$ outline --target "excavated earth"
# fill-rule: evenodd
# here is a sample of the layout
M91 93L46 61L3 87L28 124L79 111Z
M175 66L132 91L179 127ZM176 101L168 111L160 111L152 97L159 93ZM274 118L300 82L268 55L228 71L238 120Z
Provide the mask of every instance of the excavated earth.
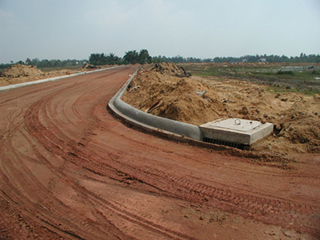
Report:
M275 94L266 90L268 86L255 84L244 80L236 80L225 77L205 77L189 76L183 68L171 63L161 63L142 67L138 75L132 82L123 97L124 101L137 108L155 115L183 122L199 125L219 119L228 117L253 120L273 123L275 127L274 134L252 146L251 150L257 153L291 155L305 153L320 153L320 96L316 94L312 96L286 92Z
M74 77L63 80L25 87L0 93L0 210L0 239L270 239L320 239L320 157L317 153L300 155L285 168L262 164L258 158L235 156L228 151L218 152L156 137L128 127L118 120L106 110L106 104L133 73L137 70L137 66L126 66Z
M27 82L43 79L74 74L79 73L85 71L89 71L94 70L98 68L106 68L113 67L110 65L104 65L97 67L86 63L83 67L77 69L73 69L53 70L48 72L44 72L35 66L29 65L16 64L7 68L0 72L0 86L5 86L13 84L17 84Z

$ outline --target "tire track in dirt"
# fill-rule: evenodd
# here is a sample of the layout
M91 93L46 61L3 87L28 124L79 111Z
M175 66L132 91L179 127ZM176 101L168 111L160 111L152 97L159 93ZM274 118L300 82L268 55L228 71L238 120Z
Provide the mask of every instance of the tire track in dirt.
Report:
M121 181L124 175L128 177L125 173L119 171L119 169L111 168L107 165L97 164L94 163L95 159L94 158L99 156L89 155L73 147L75 143L74 140L69 138L57 129L55 130L59 138L52 133L50 129L45 128L41 123L38 117L43 104L45 107L44 100L40 103L36 103L29 108L29 113L33 114L26 114L25 119L25 124L28 128L28 132L33 135L51 152L64 158L65 160L70 161L79 166L97 174L105 176ZM134 223L158 233L166 237L181 237L185 239L189 239L188 236L178 232L171 231L160 226L153 222L148 221L130 213L117 208L111 203L104 200L103 203L98 203L126 220ZM97 203L103 200L98 197L93 198L94 193L82 190L82 193L86 195L86 198L91 199L91 201ZM78 193L81 189L77 187ZM118 177L120 173L121 177Z
M130 178L147 183L175 197L194 202L199 202L209 206L217 207L226 211L231 211L234 213L260 221L272 224L280 225L284 227L293 227L301 231L309 231L318 234L318 223L313 223L307 220L312 213L320 211L318 207L306 205L301 205L293 202L264 198L251 195L245 195L223 189L221 189L180 178L157 170L145 171L142 172L140 169L134 169L133 171L128 169L125 173L132 174Z
M28 210L25 212L32 212L36 218L41 224L46 223L53 227L57 231L61 233L65 233L70 237L91 239L94 235L96 239L101 239L109 236L110 239L117 238L129 239L130 237L122 234L120 231L111 224L106 221L104 223L106 230L101 231L101 227L99 226L94 227L94 224L90 224L91 230L78 228L82 225L81 224L78 219L82 218L65 205L58 199L56 199L51 195L48 196L48 191L29 170L23 162L30 160L28 157L16 151L11 142L15 133L19 131L17 127L8 126L9 132L5 134L11 137L6 137L6 141L1 141L1 175L2 181L1 188L6 195L10 195L14 202ZM40 152L36 152L36 155L42 164L49 166L48 169L52 169L53 173L56 170ZM62 224L58 222L61 217L61 213L63 213L64 219L67 215L69 219L65 224L66 228L59 226ZM43 131L44 127L42 126L34 126L34 131ZM30 109L26 111L25 116L31 116ZM52 217L52 212L57 213ZM44 107L43 103L39 104ZM61 176L61 172L57 174ZM51 97L55 96L53 93ZM70 216L75 215L74 218Z
M47 106L50 106L52 100L56 94L52 94L31 105L26 112L24 119L26 128L29 134L35 137L39 143L40 143L49 151L61 157L67 161L70 161L84 168L97 173L91 165L93 158L85 154L80 157L79 151L73 146L77 143L71 138L70 138L58 129L60 128L50 121L50 117L47 113ZM183 234L165 229L162 228L154 223L148 222L144 224L145 220L141 219L137 216L132 215L131 218L129 213L125 212L119 213L119 209L117 209L113 206L111 210L123 218L127 220L142 226L169 238L182 236L184 238L190 238ZM105 167L100 175L111 175L111 178L118 179L119 170L113 168L111 173ZM42 117L43 121L48 121L48 127L45 127L40 120L40 114ZM85 198L88 199L94 194L92 193L88 193ZM94 164L96 167L101 169L101 166ZM77 191L80 192L80 190L77 186ZM89 232L95 232L95 230ZM106 200L104 205L106 205Z
M11 144L6 144L3 152L7 153L8 158L2 158L1 174L3 181L8 187L6 191L8 195L9 193L18 205L22 205L33 212L39 221L44 222L55 228L59 231L80 239L84 238L87 239L92 237L92 233L98 238L102 238L110 234L106 232L98 234L100 229L91 224L89 229L82 230L79 226L83 225L79 221L80 217L73 211L59 200L48 194L48 190L38 180L22 162L29 159L25 156L17 152ZM68 216L67 228L62 228L58 226L62 223L57 222L62 212L64 214L64 218ZM38 152L37 156L40 161L43 160L42 164L48 164L45 157ZM120 237L121 233L116 229L110 232L119 232L115 235ZM55 169L51 165L49 169ZM108 229L112 229L111 225ZM11 138L7 140L10 142ZM91 233L89 235L87 231Z
M308 216L312 214L313 210L318 211L318 207L308 206L304 207L289 201L276 200L241 194L179 178L173 175L168 174L155 169L143 170L135 168L122 162L118 162L111 158L108 165L101 163L93 164L99 156L88 154L78 148L74 148L75 143L73 139L70 139L57 130L55 131L60 137L55 137L52 131L44 127L38 118L41 105L36 104L28 110L32 115L25 118L25 125L30 128L29 132L36 135L34 136L52 152L89 170L103 176L108 176L119 181L129 180L128 179L142 182L162 191L170 196L194 202L200 202L210 206L218 207L223 210L228 211L247 217L270 224L276 224L285 227L292 227L300 231L307 231L317 233L317 224L313 224L308 221ZM125 177L119 177L119 174Z
M234 171L246 173L250 173L280 177L284 178L285 177L297 177L315 179L320 179L320 176L316 176L314 175L310 178L310 174L302 172L302 171L297 172L287 171L276 172L271 170L269 171L264 170L266 169L245 169L241 166L233 166L227 165L224 163L215 162L215 161L210 162L205 159L196 159L192 158L185 154L177 153L179 152L173 152L176 156L182 157L191 161L199 163L203 163L206 160L205 164L212 166L217 168L222 167L226 169L231 169L229 170ZM169 153L173 153L172 151L166 149L161 147L152 145L147 142L143 143L146 148L148 147L153 150L156 151ZM122 150L117 146L107 146L114 151L120 152ZM117 131L116 133L112 128L106 128L104 129L111 133L109 134L117 135ZM125 140L129 141L133 140L131 138L125 135L121 135L121 139L125 139ZM135 147L139 147L139 142L132 142L133 148ZM203 150L209 153L213 151L207 150ZM249 162L253 162L253 161L249 159L245 161ZM128 155L132 154L129 152L130 153L125 153Z

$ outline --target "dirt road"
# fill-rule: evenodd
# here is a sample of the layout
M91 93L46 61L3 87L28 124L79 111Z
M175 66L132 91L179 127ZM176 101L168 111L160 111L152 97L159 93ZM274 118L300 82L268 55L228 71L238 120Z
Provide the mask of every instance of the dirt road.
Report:
M22 88L0 93L0 239L7 239L102 239L268 239L298 237L309 239L317 239L320 235L320 156L312 155L302 157L287 170L275 167L259 165L253 159L234 157L195 147L172 142L139 132L127 127L113 117L106 109L106 104L137 68L136 66L127 66L119 68L75 77L64 80Z

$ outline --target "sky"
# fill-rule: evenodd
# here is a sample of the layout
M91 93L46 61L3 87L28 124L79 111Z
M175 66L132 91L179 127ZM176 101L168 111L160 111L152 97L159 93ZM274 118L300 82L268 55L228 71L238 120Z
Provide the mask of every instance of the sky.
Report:
M151 56L164 56L171 57L179 55L185 57L207 58L252 55L258 54L295 56L299 56L302 52L307 54L320 54L320 0L89 0L0 0L0 63L16 62L20 60L24 61L28 58L51 59L88 59L91 53L113 53L122 58L127 51L147 49Z

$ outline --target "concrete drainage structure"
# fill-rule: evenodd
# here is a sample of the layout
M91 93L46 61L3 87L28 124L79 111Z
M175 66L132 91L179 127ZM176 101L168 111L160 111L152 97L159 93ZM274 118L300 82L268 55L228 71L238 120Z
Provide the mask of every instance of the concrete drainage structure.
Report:
M221 119L198 126L203 131L204 137L204 141L213 143L220 144L241 148L241 146L250 145L272 133L273 129L273 124L267 123L262 124L261 122L257 121L248 120L235 118L231 118L227 119Z
M273 124L267 123L262 124L261 122L241 119L221 119L198 126L160 117L141 111L122 101L121 98L128 86L137 73L139 68L126 83L108 103L108 108L119 117L125 121L141 129L141 128L149 132L165 134L165 135L177 140L191 141L201 143L199 142L204 142L222 145L239 148L243 148L243 146L248 146L273 132Z

